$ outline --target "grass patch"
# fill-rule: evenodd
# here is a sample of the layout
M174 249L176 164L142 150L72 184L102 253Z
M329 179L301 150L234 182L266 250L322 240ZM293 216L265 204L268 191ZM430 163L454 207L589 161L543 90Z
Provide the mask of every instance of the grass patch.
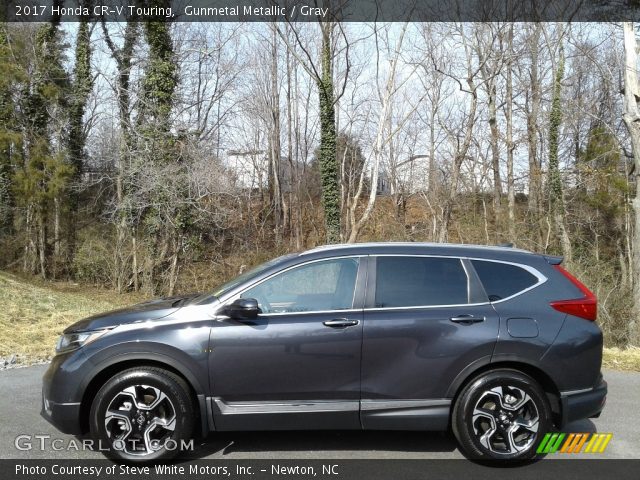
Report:
M603 367L617 370L640 371L640 348L636 347L630 347L625 349L615 348L605 348L603 356Z
M135 294L119 295L109 290L94 288L63 282L46 282L32 278L23 278L0 271L0 351L0 356L17 355L17 363L25 364L43 361L53 354L56 340L64 328L76 321L94 314L114 309L140 301L142 296Z

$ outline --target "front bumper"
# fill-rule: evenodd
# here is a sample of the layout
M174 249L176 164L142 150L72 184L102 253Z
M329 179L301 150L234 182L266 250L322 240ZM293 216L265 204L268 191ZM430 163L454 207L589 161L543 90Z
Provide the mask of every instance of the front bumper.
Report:
M82 434L80 413L81 403L57 403L47 400L43 392L42 403L41 416L63 433L77 435Z
M82 376L80 372L82 366L86 367L84 356L78 350L70 353L55 356L44 375L42 381L41 416L63 433L70 434L78 434L83 433L81 418L81 380Z
M582 390L573 392L561 392L560 401L561 401L562 415L560 428L574 421L589 418L594 418L599 416L605 405L607 392L607 382L601 377L599 383L591 389Z

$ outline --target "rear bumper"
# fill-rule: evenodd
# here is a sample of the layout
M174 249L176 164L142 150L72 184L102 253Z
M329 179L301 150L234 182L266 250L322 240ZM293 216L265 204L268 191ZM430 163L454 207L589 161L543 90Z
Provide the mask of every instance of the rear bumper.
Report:
M589 418L598 417L605 406L607 391L607 382L601 377L599 383L591 389L582 390L570 392L562 392L560 398L562 411L562 415L560 428L574 421Z

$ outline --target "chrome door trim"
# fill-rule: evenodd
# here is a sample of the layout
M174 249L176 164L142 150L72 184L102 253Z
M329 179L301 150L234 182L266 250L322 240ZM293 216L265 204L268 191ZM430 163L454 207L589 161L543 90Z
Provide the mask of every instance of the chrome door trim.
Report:
M450 406L451 404L451 399L440 399L420 400L412 399L386 400L377 400L363 399L361 402L361 410L364 411L391 410L405 409L424 408Z
M267 402L263 401L249 402L226 402L219 397L212 397L212 401L214 408L214 414L227 415L266 414L295 413L347 412L355 412L359 411L360 405L358 400L322 400L304 401L300 400L294 401L279 401Z

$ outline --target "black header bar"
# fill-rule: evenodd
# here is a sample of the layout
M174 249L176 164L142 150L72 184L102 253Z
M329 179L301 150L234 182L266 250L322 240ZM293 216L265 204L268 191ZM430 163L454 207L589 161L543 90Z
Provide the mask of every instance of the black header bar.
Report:
M281 21L300 22L310 21L378 22L497 21L552 21L598 22L640 21L640 0L0 0L0 20L12 22L41 22L55 20L65 22L78 21L81 17L116 22L130 21L221 22Z

